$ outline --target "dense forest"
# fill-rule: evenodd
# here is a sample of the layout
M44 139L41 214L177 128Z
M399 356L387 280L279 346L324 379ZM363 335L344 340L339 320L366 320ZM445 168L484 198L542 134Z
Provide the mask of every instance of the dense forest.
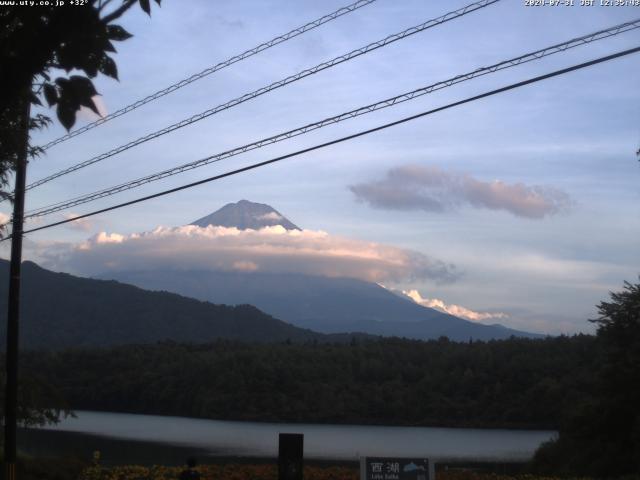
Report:
M558 438L542 446L534 457L534 466L539 472L568 475L589 475L601 478L610 478L634 474L636 479L640 469L640 283L633 284L625 282L624 290L610 294L610 301L603 301L597 306L599 315L593 322L598 326L596 339L597 357L594 366L592 386L589 391L563 416Z
M533 340L513 338L501 341L456 343L444 339L426 342L397 339L355 340L349 344L306 343L252 344L223 341L203 345L168 343L123 346L104 349L77 349L58 352L31 352L24 355L22 365L26 374L37 372L40 377L49 379L73 408L138 413L177 415L222 419L270 421L534 428L557 428L564 412L571 409L590 389L596 346L594 336L576 336Z

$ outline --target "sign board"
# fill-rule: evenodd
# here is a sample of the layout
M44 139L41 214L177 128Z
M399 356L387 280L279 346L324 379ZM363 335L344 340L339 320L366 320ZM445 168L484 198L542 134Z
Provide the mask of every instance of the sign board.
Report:
M360 480L435 480L433 463L424 458L377 457L361 457L360 466Z
M291 433L280 433L279 438L278 474L278 480L303 480L303 448L304 438L303 434Z

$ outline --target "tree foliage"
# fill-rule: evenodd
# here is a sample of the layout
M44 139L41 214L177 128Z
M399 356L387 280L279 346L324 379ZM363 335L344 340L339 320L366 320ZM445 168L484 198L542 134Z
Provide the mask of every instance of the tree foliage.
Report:
M40 375L32 371L22 371L20 375L21 381L18 390L18 408L17 417L20 424L27 427L40 426L58 422L61 416L68 416L72 414L68 404L61 394L60 390ZM0 416L4 416L4 389L0 389ZM4 358L0 363L0 384L4 385L5 381L4 366Z
M131 35L120 26L113 23L138 2L144 11L150 14L149 0L89 0L85 5L50 6L18 5L0 7L0 200L13 198L6 188L9 178L26 146L28 159L42 154L42 149L30 144L28 132L48 126L52 120L40 113L33 115L28 114L31 105L41 106L45 102L51 107L55 107L58 119L67 130L74 126L76 113L83 105L98 113L92 97L98 94L91 80L100 73L114 79L118 78L116 63L110 55L116 52L114 42L126 40ZM42 380L28 375L20 380L18 412L23 424L40 424L56 421L63 409L53 390Z
M571 415L566 416L558 440L545 445L536 455L536 465L541 470L608 477L640 472L640 284L625 283L624 290L611 294L611 302L602 301L598 306L599 317L592 321L598 325L597 338L598 360L594 373L592 394L576 405Z
M89 0L85 6L15 6L0 8L0 136L0 188L5 187L23 144L23 119L27 104L41 105L45 102L51 107L55 107L58 119L67 130L74 125L77 111L84 106L98 113L92 97L98 94L91 80L100 73L117 80L118 74L116 64L111 55L116 52L114 42L123 41L132 36L122 27L113 23L138 2L144 11L151 14L149 0L122 0L119 4L113 0ZM29 119L29 130L45 127L51 121L46 115L38 114ZM42 153L39 149L29 145L30 158ZM5 198L10 196L6 191L2 194Z
M253 344L224 341L201 345L170 343L151 345L133 345L104 349L77 349L58 352L31 352L24 357L24 365L52 379L74 409L189 416L205 418L242 420L407 425L533 428L555 428L566 410L571 408L585 393L593 363L591 353L595 339L591 335L537 340L519 339L486 342L458 343L444 340L422 341L396 339L358 340L350 344L295 343Z

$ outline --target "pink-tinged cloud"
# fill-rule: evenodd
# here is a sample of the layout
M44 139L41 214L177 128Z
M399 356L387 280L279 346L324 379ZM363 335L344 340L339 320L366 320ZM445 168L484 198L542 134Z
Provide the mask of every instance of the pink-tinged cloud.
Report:
M529 186L522 183L509 184L498 180L488 182L476 179L468 174L447 172L437 167L406 165L389 170L383 179L355 185L349 187L359 200L364 202L375 208L402 210L421 210L429 212L446 212L462 206L468 206L481 209L503 210L520 217L538 219L566 210L570 204L569 195L553 187L534 185Z
M94 111L87 107L81 106L79 110L76 113L76 118L91 122L96 120L107 115L108 111L102 95L94 95L92 99L97 110L99 114L96 114Z
M93 222L87 218L82 218L84 219L79 219L72 222L66 224L66 227L75 230L86 232L88 232L94 228ZM79 214L73 213L69 213L62 216L66 220L78 218Z
M402 291L404 295L410 298L415 302L425 307L434 308L458 317L477 322L481 322L485 320L496 319L501 319L508 318L507 314L500 312L478 312L459 305L451 304L447 304L443 301L437 298L431 299L422 297L420 293L416 290Z
M79 244L71 245L64 251L56 250L55 255L48 255L44 263L49 268L69 270L80 274L95 275L114 270L152 270L158 268L240 271L262 271L278 273L288 272L327 276L360 278L369 281L398 281L432 280L436 282L452 282L460 275L454 266L418 252L372 242L368 242L330 235L325 232L306 230L287 230L280 226L265 227L259 230L245 230L215 226L201 227L190 225L175 228L159 227L152 231L127 235L100 233Z

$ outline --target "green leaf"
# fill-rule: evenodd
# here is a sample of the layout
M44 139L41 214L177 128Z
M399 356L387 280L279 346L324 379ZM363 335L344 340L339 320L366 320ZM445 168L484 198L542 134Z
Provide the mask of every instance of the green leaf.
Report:
M150 4L149 0L139 0L140 5L143 10L150 16L151 14Z
M47 102L50 107L56 104L58 100L58 94L57 90L53 84L47 83L43 87L44 96Z
M133 36L122 27L118 25L107 25L107 35L109 39L116 41L123 41L128 39Z
M40 130L49 126L52 122L49 117L39 113L30 119L29 130L36 130L34 129Z
M74 124L76 119L76 110L78 109L73 107L70 102L62 102L62 101L58 103L57 111L57 115L59 120L64 127L69 131Z
M56 79L56 83L59 87L59 92L57 102L57 114L60 121L64 127L68 130L72 127L75 122L77 110L82 106L89 108L99 115L99 111L93 101L92 97L98 94L91 80L82 76L75 75L68 78L60 78Z
M110 77L114 78L118 81L118 73L116 64L114 60L106 55L105 54L100 63L98 68L101 73Z
M90 78L95 78L99 70L99 66L100 62L99 57L95 53L91 53L87 58L85 62L82 67L82 68Z
M101 117L102 116L99 111L92 97L88 99L82 99L80 102L81 105L91 109L95 114Z
M31 93L30 103L37 105L42 106L42 104L39 98L33 93Z
M75 97L80 100L86 98L90 98L98 94L92 82L88 78L80 76L71 76L69 80L70 80L70 84L74 91Z
M110 41L106 41L104 45L104 50L105 52L109 52L116 53L117 51L113 45Z
M72 43L71 42L63 44L58 50L58 62L63 69L68 72L76 68L83 68L87 56L86 47L83 43L77 41Z

